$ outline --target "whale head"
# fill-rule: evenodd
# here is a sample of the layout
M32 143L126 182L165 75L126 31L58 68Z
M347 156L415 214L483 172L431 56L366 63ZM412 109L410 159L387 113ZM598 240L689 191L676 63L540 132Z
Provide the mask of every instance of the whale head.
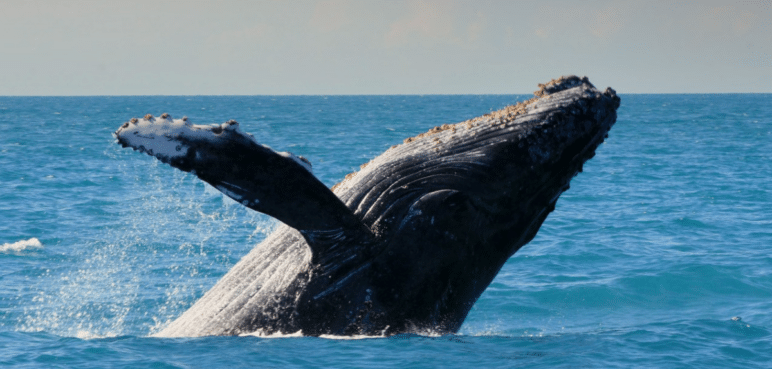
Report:
M489 218L495 218L495 227L524 230L518 218L532 219L535 212L546 214L553 209L559 195L568 188L570 179L582 170L584 162L593 157L596 149L604 140L615 121L620 100L613 89L598 90L584 77L566 76L541 85L534 98L489 114L459 123L442 125L415 137L411 137L365 165L361 171L352 174L333 188L337 195L380 235L407 227L411 212L419 211L421 202L440 193L444 196L463 196L469 204ZM435 215L435 222L447 214L442 212ZM507 248L505 253L511 255L517 249ZM532 238L531 231L523 240Z

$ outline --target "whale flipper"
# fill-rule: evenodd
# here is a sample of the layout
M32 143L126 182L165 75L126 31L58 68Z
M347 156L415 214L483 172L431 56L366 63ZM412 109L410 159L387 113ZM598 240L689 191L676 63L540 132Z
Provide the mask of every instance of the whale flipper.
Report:
M166 113L156 118L149 114L141 119L134 118L123 124L114 134L120 144L148 154L178 169L192 173L234 200L251 209L270 215L300 232L306 240L312 251L315 259L325 258L329 247L339 244L341 238L365 244L372 236L370 231L337 196L311 173L311 165L306 159L286 152L278 152L257 142L253 136L240 130L236 121L231 121L218 125L193 125L186 118L174 119Z

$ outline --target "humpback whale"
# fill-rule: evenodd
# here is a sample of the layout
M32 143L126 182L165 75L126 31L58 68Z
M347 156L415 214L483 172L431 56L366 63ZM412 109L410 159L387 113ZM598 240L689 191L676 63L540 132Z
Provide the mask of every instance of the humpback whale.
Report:
M600 92L585 77L565 76L540 85L532 99L459 123L441 125L392 147L329 189L313 175L308 159L288 153L275 151L241 130L236 121L210 125L194 125L186 118L174 119L167 114L128 120L113 134L119 144L153 156L171 166L193 174L246 207L275 218L284 224L246 255L187 311L155 335L163 337L287 333L310 335L390 335L402 333L456 333L472 307L510 256L532 239L572 179L593 155L615 122L620 100L612 88Z

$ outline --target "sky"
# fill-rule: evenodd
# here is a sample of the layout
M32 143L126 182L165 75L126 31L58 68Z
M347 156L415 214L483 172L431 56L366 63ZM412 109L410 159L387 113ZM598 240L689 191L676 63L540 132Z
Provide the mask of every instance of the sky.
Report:
M620 93L679 93L772 92L772 0L679 1L454 1L450 0L380 1L357 0L251 1L174 1L160 0L38 1L0 0L0 95L281 95L376 94L528 94L550 79L571 74L586 76L599 88L612 87Z

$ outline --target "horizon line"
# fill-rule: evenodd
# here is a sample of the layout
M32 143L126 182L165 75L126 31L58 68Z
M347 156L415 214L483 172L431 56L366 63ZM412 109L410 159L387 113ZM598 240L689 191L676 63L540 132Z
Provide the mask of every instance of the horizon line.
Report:
M95 94L73 95L0 95L0 98L29 97L29 98L38 97L325 97L332 96L336 97L359 96L514 96L533 95L533 92L529 93L394 93L378 94L374 93L358 94L340 94L336 93L328 94L178 94L121 95ZM756 94L761 95L768 94L772 94L772 92L671 92L659 93L647 92L621 93L617 91L617 95L731 95Z

